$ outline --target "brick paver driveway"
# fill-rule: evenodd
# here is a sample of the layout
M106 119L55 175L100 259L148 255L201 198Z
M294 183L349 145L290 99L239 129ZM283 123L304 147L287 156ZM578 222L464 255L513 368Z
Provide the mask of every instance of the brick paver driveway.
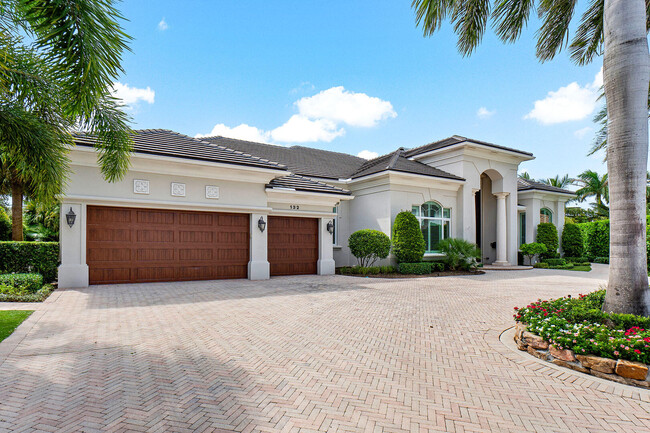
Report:
M647 394L603 391L576 376L541 371L520 355L505 349L497 335L511 324L512 307L540 297L552 297L594 289L605 280L605 265L589 273L541 270L510 272L490 272L483 276L426 279L392 280L345 277L286 277L265 282L231 281L112 286L59 291L0 346L0 431L91 431L491 431L587 431L650 432L650 399Z

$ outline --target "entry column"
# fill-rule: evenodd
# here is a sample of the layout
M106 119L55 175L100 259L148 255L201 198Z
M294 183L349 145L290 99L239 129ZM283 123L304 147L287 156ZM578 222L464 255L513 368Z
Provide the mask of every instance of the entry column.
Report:
M248 275L250 280L262 280L270 278L270 266L267 253L268 249L268 240L266 228L268 221L268 215L262 214L253 214L250 215L250 260L248 266Z
M494 194L497 199L497 210L496 233L497 237L496 241L497 249L497 254L496 261L492 264L498 266L509 266L510 264L507 260L507 218L506 197L510 194L507 192L500 192Z

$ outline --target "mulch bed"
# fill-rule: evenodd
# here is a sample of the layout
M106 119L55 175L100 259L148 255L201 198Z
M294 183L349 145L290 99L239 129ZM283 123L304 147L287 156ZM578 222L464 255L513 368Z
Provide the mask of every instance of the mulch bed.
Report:
M346 276L359 277L395 279L414 278L419 278L442 277L453 276L476 275L481 275L486 273L483 271L477 271L473 272L469 271L445 271L441 272L437 272L429 274L420 275L416 274L401 274L397 273L387 274L375 274L371 275L351 274L346 274Z

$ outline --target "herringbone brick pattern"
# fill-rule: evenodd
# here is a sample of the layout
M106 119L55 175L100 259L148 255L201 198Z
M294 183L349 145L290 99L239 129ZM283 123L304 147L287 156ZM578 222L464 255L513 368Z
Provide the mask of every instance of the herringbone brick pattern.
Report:
M282 277L265 282L227 281L92 287L88 289L61 291L26 322L28 331L16 333L0 345L13 344L13 349L0 359L0 431L90 432L105 431L378 432L519 432L524 431L547 432L650 432L650 396L607 392L552 374L545 374L494 349L499 331L511 325L512 307L540 297L550 297L592 290L603 282L605 266L591 273L540 270L490 273L481 276L431 279L389 280L347 277Z

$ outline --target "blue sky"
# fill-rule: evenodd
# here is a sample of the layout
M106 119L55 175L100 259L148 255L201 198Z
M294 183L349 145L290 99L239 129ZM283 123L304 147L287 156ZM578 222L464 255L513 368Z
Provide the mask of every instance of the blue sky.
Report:
M296 144L356 154L363 151L385 154L401 146L412 147L457 134L533 152L537 159L520 166L536 178L568 173L573 177L589 167L603 173L602 156L586 157L597 127L592 122L598 83L594 84L602 63L601 59L586 67L574 66L564 51L554 60L541 65L535 57L535 20L515 45L503 45L489 31L475 54L464 59L456 50L456 39L448 24L431 38L423 38L408 2L382 1L196 1L191 2L126 0L118 6L129 21L123 25L134 40L123 62L125 74L118 79L117 92L128 104L136 128L167 128L193 136L216 132L282 144Z

